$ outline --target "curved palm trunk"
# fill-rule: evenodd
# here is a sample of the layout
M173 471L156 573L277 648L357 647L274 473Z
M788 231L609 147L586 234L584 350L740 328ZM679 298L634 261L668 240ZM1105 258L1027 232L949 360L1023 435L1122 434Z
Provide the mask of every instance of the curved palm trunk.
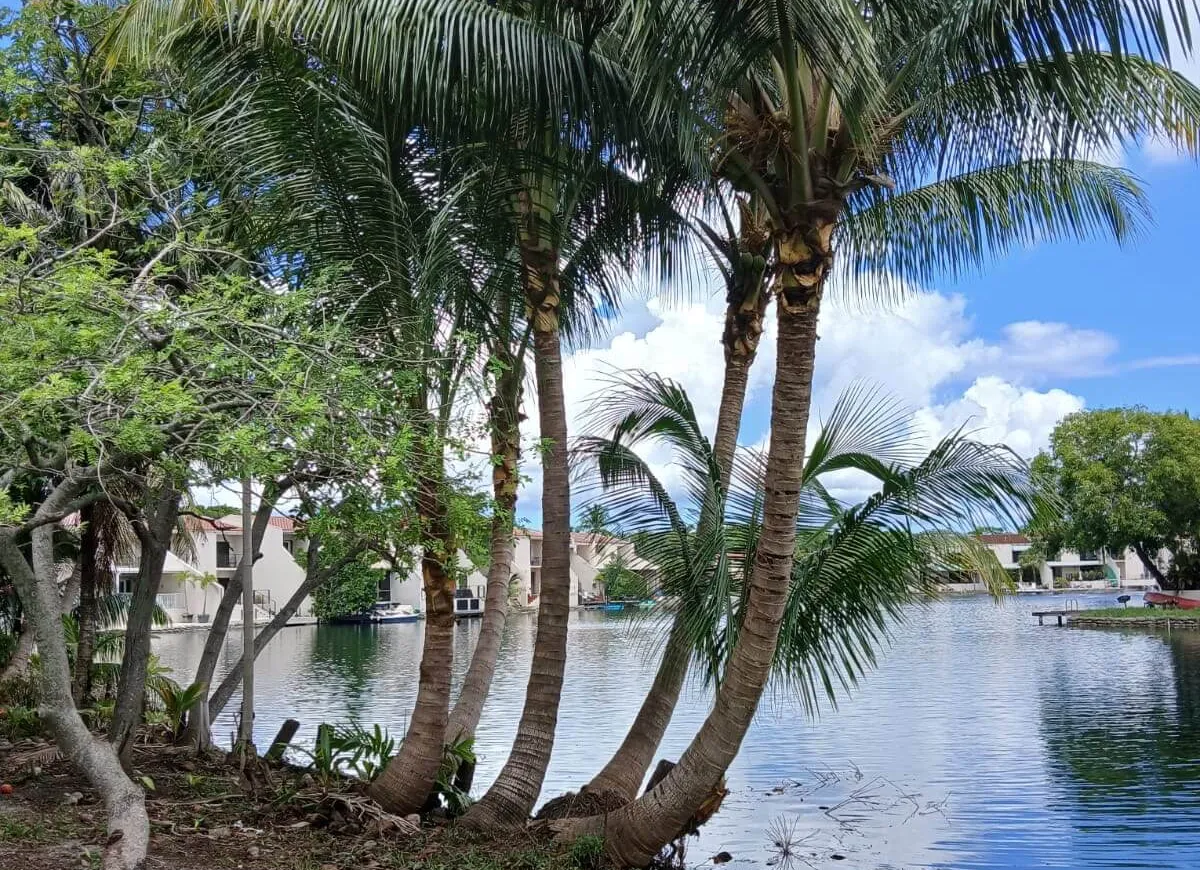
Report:
M454 612L455 580L446 566L455 556L443 484L444 470L440 439L432 438L424 469L418 484L418 512L423 522L426 540L422 557L422 573L427 612L424 624L424 639L417 695L411 719L400 750L370 787L370 795L391 812L403 815L416 812L422 808L433 789L441 762L450 702L455 617Z
M632 800L644 780L668 726L684 685L690 660L691 642L681 613L674 620L663 656L651 687L621 746L607 764L584 788L590 792L612 792L626 800ZM728 490L751 367L757 353L768 297L757 285L745 293L730 289L723 342L725 350L725 371L714 442L714 456L720 470L722 489ZM704 515L698 525L704 529L717 518Z
M463 817L463 823L478 828L519 826L527 820L539 796L552 751L565 668L570 588L570 506L568 468L568 430L563 390L559 311L558 251L542 232L542 225L526 191L521 198L521 252L527 302L533 322L533 343L541 438L543 442L543 578L533 658L523 711L511 753L498 777L482 799Z
M805 231L792 231L777 241L780 269L778 356L772 406L770 443L765 483L764 521L739 632L710 714L676 766L649 793L605 817L595 817L564 826L565 836L603 831L607 857L617 866L644 866L667 844L687 831L695 814L716 790L745 737L770 674L787 597L793 558L805 452L805 436L810 408L821 289L832 258L829 243L833 223L820 222Z
M450 744L474 737L495 671L508 609L508 592L514 554L513 530L518 484L520 404L522 372L518 366L510 365L498 378L496 392L491 401L494 506L490 533L488 578L484 613L475 649L459 696L450 715L445 742Z

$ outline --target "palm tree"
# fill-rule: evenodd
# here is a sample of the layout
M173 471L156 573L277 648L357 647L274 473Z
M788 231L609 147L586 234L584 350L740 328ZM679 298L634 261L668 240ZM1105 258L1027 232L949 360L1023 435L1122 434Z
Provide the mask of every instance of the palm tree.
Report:
M968 268L1016 242L1077 235L1103 228L1122 240L1137 228L1128 217L1141 211L1138 191L1124 174L1079 158L1089 149L1119 144L1155 131L1195 149L1198 91L1156 61L1167 52L1167 31L1181 19L1148 0L1113 2L1100 15L1087 3L1070 7L1071 27L1062 28L1061 4L985 2L963 4L949 0L919 6L877 1L864 15L856 6L833 4L823 19L784 3L739 3L740 28L726 45L742 62L713 65L733 73L715 90L726 99L723 129L717 141L717 170L735 185L758 196L767 214L778 271L779 333L762 529L742 624L711 714L676 767L646 796L605 819L609 855L625 865L647 861L703 802L736 753L769 675L785 606L795 544L820 304L839 238L856 268L889 264L904 278ZM874 223L908 244L855 250L854 229ZM838 39L813 29L838 23Z
M405 107L388 127L405 135L418 128L445 141L504 145L510 233L514 229L523 289L530 320L543 449L544 574L538 637L527 701L511 760L490 792L472 811L474 823L518 822L527 816L539 792L552 744L564 664L569 582L569 493L566 469L566 420L561 381L561 336L563 300L595 279L604 248L591 242L577 246L574 276L568 275L562 263L577 231L597 240L627 243L636 222L604 216L625 201L610 194L643 187L621 168L627 150L606 136L609 128L642 124L642 112L628 110L634 95L631 77L592 49L609 20L604 11L547 3L503 9L471 1L450 4L408 0L382 4L245 2L225 11L205 2L174 4L145 0L130 5L120 39L142 54L196 40L198 28L217 26L234 42L261 43L276 33L301 34L322 65L337 69L338 85L383 97L384 105ZM481 76L467 94L446 85L445 57L460 55L460 72ZM208 71L210 80L220 80L208 60L212 53L202 51L189 66ZM392 792L387 774L376 785L376 793ZM351 41L334 36L355 33Z
M841 397L822 428L804 468L802 507L797 521L798 545L787 593L783 624L771 668L814 712L823 696L833 701L873 665L891 623L903 619L903 607L936 596L940 576L951 567L978 573L996 593L1011 584L996 558L971 535L955 531L983 519L1021 520L1035 509L1038 492L1026 465L1007 449L978 444L956 431L925 453L923 436L904 407L872 391L856 387ZM657 566L663 590L679 599L671 631L681 626L703 665L706 681L719 684L731 678L726 667L745 625L748 595L762 538L766 459L760 454L742 451L727 495L713 448L700 428L687 393L676 384L643 371L614 376L595 406L593 425L612 434L581 438L576 453L585 466L585 491L616 520L639 532L642 555ZM823 487L825 476L850 469L872 477L880 492L859 505L844 507ZM668 491L636 449L652 442L670 447L684 482L681 498ZM729 504L723 521L698 530L708 504Z
M722 220L720 229L698 217L693 220L693 232L702 240L724 283L726 298L725 324L721 339L724 353L724 370L712 452L720 476L721 492L728 491L751 368L757 354L770 293L772 269L769 235L763 230L763 216L751 197L734 197L738 219L736 225L728 197L719 191L711 199ZM632 801L647 773L668 726L686 679L692 643L681 608L677 613L651 687L617 752L585 788L592 793L613 793L620 799ZM720 516L724 506L713 501L697 522L704 530Z

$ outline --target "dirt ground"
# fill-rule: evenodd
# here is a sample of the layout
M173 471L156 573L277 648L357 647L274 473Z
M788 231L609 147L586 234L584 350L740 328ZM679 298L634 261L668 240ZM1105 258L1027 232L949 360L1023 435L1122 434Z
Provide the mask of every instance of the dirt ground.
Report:
M153 828L147 870L223 870L230 867L248 870L374 870L389 868L409 870L571 870L578 862L521 832L504 842L472 842L453 829L436 826L415 829L410 822L386 814L364 796L358 785L343 780L324 786L302 771L282 766L258 766L246 776L221 754L197 759L171 747L152 745L135 749L134 770L147 789L147 806ZM99 867L100 848L105 838L105 810L88 784L45 742L27 741L0 747L0 782L13 785L12 794L0 794L0 868L16 870L63 870Z

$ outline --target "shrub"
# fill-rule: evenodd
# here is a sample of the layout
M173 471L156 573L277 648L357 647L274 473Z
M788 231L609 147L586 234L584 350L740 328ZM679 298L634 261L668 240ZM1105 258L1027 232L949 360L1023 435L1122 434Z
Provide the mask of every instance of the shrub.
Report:
M16 741L40 735L41 731L41 724L38 712L30 707L14 706L10 707L0 707L0 736L12 741Z

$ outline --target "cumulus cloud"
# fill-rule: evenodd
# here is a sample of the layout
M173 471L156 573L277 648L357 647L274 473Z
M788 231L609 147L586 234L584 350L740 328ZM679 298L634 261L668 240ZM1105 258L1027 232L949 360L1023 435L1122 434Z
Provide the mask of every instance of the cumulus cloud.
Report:
M814 390L813 426L831 410L839 395L856 381L875 384L913 409L917 426L925 431L930 443L962 425L982 440L1005 443L1028 457L1046 445L1053 427L1064 416L1085 406L1083 398L1053 385L1053 381L1111 371L1117 340L1105 333L1052 322L1026 321L1007 324L993 338L978 335L965 299L959 295L913 292L899 306L866 311L830 304L822 316ZM606 342L569 354L563 363L568 415L573 434L583 430L588 403L613 369L646 369L684 384L705 429L713 430L720 396L723 360L719 339L723 315L719 297L708 301L671 306L652 298L637 320L641 330L621 329ZM774 368L774 323L769 318L759 358L753 370L742 442L766 446L770 387ZM521 516L538 517L542 474L532 454L525 468L530 480L522 491ZM840 498L858 498L870 490L870 482L849 474L828 483ZM676 482L668 454L646 454L669 485ZM536 403L527 401L526 443L537 438Z

